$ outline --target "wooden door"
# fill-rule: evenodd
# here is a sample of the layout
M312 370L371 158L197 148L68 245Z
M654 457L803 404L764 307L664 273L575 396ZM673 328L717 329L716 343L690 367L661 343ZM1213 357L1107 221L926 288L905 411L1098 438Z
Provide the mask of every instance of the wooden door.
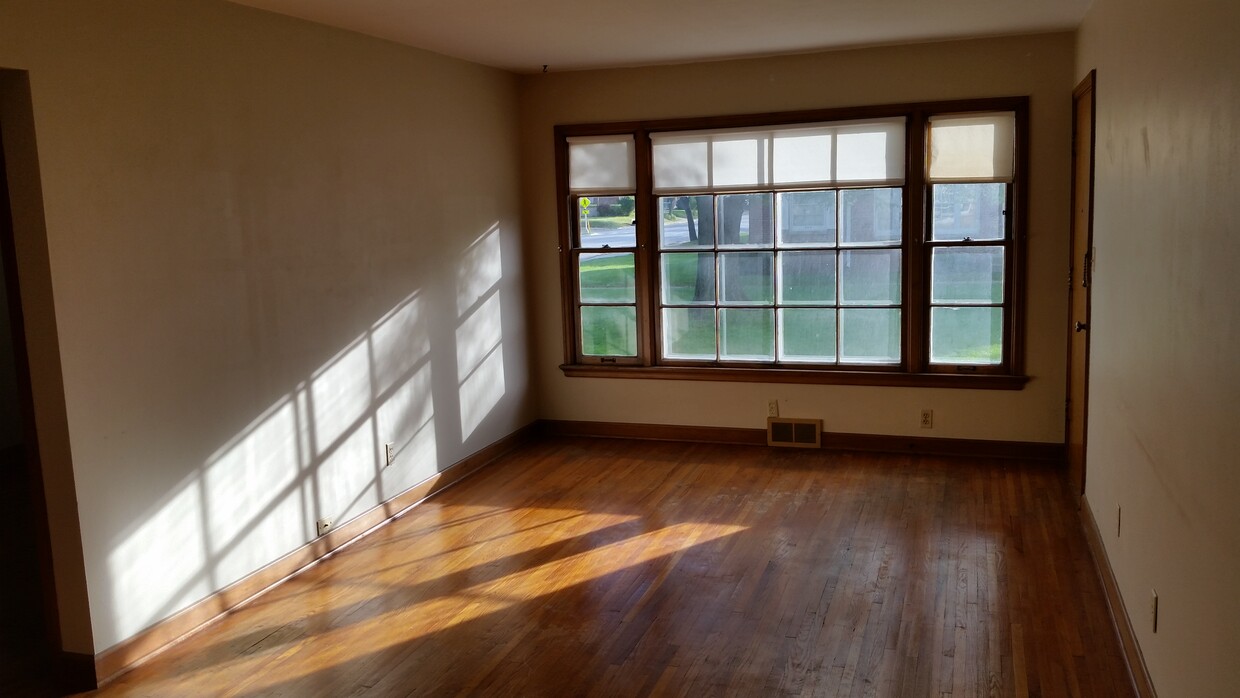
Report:
M1095 72L1091 72L1074 91L1073 102L1071 257L1069 275L1069 311L1068 372L1065 439L1070 491L1076 496L1083 495L1086 475L1086 457L1090 307L1089 296L1091 290L1093 253L1092 242L1094 149L1094 90Z

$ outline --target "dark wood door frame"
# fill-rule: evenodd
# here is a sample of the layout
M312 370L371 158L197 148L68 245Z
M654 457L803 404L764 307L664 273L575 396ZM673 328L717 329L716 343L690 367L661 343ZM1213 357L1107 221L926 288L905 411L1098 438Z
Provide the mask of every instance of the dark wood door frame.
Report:
M25 461L30 484L42 596L42 610L54 681L60 689L71 693L91 689L97 686L83 554L71 455L68 449L68 428L48 255L29 76L25 71L0 68L0 245L8 302Z
M50 531L48 521L43 475L40 461L34 420L33 397L20 288L17 275L16 254L3 135L0 129L0 255L3 259L3 282L6 289L18 405L22 427L22 464L29 486L30 509L38 556L38 574L42 591L41 608L47 648L45 653L49 660L60 647L59 616L52 563Z
M1093 270L1093 227L1096 114L1095 92L1096 72L1092 70L1073 92L1071 213L1070 217L1067 370L1065 396L1065 456L1068 466L1068 484L1071 494L1078 498L1084 494L1086 478L1086 450L1088 415L1088 385L1090 330L1090 298Z

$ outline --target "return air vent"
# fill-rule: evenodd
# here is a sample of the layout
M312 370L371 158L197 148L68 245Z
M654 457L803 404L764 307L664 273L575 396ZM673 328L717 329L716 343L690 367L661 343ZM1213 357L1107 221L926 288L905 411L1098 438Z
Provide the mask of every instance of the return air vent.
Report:
M769 446L809 448L821 448L821 441L822 419L803 419L772 417L767 418L767 442Z

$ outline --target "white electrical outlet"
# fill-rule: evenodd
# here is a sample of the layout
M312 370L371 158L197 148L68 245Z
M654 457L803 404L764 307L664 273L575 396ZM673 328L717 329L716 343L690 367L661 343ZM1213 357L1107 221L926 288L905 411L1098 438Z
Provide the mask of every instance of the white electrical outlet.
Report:
M330 518L322 518L317 521L317 535L321 536L327 533L334 525L334 519Z
M779 403L777 399L770 399L768 402L768 416L773 417L779 417Z
M920 427L928 429L933 427L933 409L922 409L920 420Z
M395 447L394 443L384 443L384 465L387 466L393 464L395 457Z

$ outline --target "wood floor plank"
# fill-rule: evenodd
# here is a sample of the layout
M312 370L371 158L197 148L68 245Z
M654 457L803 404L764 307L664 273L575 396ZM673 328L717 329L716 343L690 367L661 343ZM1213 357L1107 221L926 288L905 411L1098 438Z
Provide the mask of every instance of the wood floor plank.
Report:
M577 438L548 438L527 445L97 691L100 696L150 695L325 696L495 695L704 696L1131 696L1125 669L1075 511L1062 493L1062 472L1042 462L851 453Z

